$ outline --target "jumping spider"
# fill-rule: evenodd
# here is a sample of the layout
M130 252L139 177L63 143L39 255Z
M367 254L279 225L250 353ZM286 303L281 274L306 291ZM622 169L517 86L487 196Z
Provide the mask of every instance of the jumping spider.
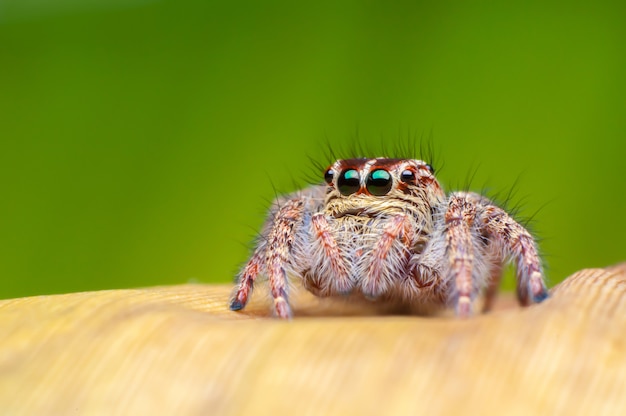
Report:
M522 305L543 301L548 295L535 241L527 230L484 196L470 192L456 192L446 195L434 175L433 167L423 161L411 159L363 158L338 160L327 169L324 175L326 185L314 185L275 201L252 256L239 275L238 285L230 303L230 310L242 310L248 301L255 281L260 274L268 277L276 315L280 318L290 318L292 314L287 295L287 276L291 275L301 279L305 288L317 296L354 295L380 301L450 305L455 305L457 317L471 316L473 301L481 291L485 291L484 311L491 307L499 284L503 263L508 260L516 262L517 296Z

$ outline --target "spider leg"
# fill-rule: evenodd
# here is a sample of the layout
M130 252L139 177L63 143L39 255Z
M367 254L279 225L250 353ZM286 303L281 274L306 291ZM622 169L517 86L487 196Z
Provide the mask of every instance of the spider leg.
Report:
M457 313L461 316L466 316L470 313L471 296L475 293L472 282L472 270L478 267L474 263L485 259L485 254L476 244L481 235L487 238L489 255L487 257L491 260L492 282L488 287L486 297L486 308L490 307L496 292L500 274L493 266L493 262L501 263L498 259L512 258L516 262L517 280L517 295L521 305L527 305L533 302L540 302L549 296L544 280L540 259L534 239L526 229L514 220L503 210L481 195L470 193L457 193L450 196L448 208L444 216L446 225L446 244L449 255L451 271L457 292Z
M376 298L384 293L387 289L391 282L388 280L395 275L401 275L406 268L413 233L406 215L396 215L390 219L389 223L385 226L382 234L376 243L369 257L371 260L367 266L367 270L362 274L361 287L363 294L370 298ZM400 242L400 248L397 247Z
M319 296L330 295L334 293L347 294L351 292L354 284L350 277L350 272L340 248L335 238L333 237L330 225L326 217L322 213L318 213L311 216L312 231L312 241L319 249L319 254L314 257L325 259L321 264L321 269L309 275L312 284L315 285L316 291ZM332 279L324 279L323 276L332 276ZM307 278L304 283L308 283Z
M483 313L489 312L492 308L496 298L499 288L502 276L502 272L503 268L501 259L497 258L491 260L489 273L490 277L487 287L485 291L484 302L482 309Z
M286 268L291 266L290 257L304 213L305 205L303 198L298 197L286 201L276 209L264 227L266 235L241 273L239 283L230 304L230 309L235 311L243 309L247 303L255 281L259 274L264 271L267 275L277 317L286 319L291 317L291 309L288 303L287 288L287 275Z
M502 258L511 258L516 262L517 288L518 299L522 305L527 305L533 302L541 302L549 296L544 280L540 259L535 241L529 232L521 225L514 220L502 209L490 203L485 203L484 199L480 202L481 208L477 219L478 225L489 237L490 241L501 253Z
M242 310L246 305L252 292L254 283L258 275L264 266L264 261L266 244L263 240L255 250L251 258L242 271L234 294L231 299L229 308L234 311Z
M476 207L467 198L459 194L453 194L449 200L448 207L444 215L446 252L448 253L449 267L451 282L454 286L456 297L455 304L457 317L469 317L471 313L472 298L475 293L472 276L474 267L475 253L471 228L476 215Z
M275 217L273 225L268 235L267 243L266 258L265 260L271 295L274 301L274 306L276 314L279 318L287 319L291 317L291 309L288 302L287 289L287 275L285 267L290 264L289 258L291 249L294 245L296 224L303 218L304 202L300 199L293 199L286 202L278 211Z
M442 304L447 299L445 285L441 285L442 276L442 272L441 268L442 258L439 253L442 253L441 244L442 239L437 239L436 241L432 241L419 249L411 255L408 265L405 284L405 294L409 300L414 297L423 298L421 299L429 298Z

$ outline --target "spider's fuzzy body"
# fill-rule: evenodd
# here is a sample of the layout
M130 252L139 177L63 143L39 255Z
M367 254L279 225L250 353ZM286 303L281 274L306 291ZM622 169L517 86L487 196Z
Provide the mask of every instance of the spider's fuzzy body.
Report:
M275 201L253 254L239 276L239 283L230 305L232 310L242 309L247 303L254 283L259 275L267 275L277 316L283 318L292 316L287 294L287 276L292 275L301 279L305 288L317 296L360 295L372 300L427 304L453 304L459 317L470 316L472 302L481 290L486 289L485 309L490 308L499 283L503 263L510 259L515 261L517 268L517 291L520 302L525 305L548 297L536 244L531 234L505 212L483 196L468 192L445 194L427 163L413 159L366 158L337 160L325 173L326 185L314 185Z

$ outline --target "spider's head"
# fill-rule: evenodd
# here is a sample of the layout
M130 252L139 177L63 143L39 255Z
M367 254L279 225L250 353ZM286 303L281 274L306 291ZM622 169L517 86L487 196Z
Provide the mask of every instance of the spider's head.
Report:
M423 208L426 206L430 207L444 196L443 192L435 177L433 168L424 161L412 159L363 158L338 160L326 170L324 177L327 185L326 209L332 216L339 217L346 215L375 216L398 210L404 211L416 206Z

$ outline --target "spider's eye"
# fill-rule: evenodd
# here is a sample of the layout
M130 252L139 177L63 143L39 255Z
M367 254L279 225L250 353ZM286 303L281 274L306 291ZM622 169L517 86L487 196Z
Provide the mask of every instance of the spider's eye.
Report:
M430 164L426 164L425 166L429 171L432 174L434 174L434 169Z
M368 177L366 185L367 189L369 193L376 196L380 196L385 195L391 190L392 184L392 179L390 173L383 169L379 169L371 172Z
M337 185L339 190L342 195L346 196L355 193L359 190L360 186L360 180L358 171L354 169L348 169L343 172L338 179Z
M408 170L405 170L401 173L400 178L403 182L408 183L415 183L416 177L414 172L410 170L406 169Z
M324 175L325 182L330 185L332 183L334 175L334 170L333 172L332 168L328 168L330 169L327 169Z

